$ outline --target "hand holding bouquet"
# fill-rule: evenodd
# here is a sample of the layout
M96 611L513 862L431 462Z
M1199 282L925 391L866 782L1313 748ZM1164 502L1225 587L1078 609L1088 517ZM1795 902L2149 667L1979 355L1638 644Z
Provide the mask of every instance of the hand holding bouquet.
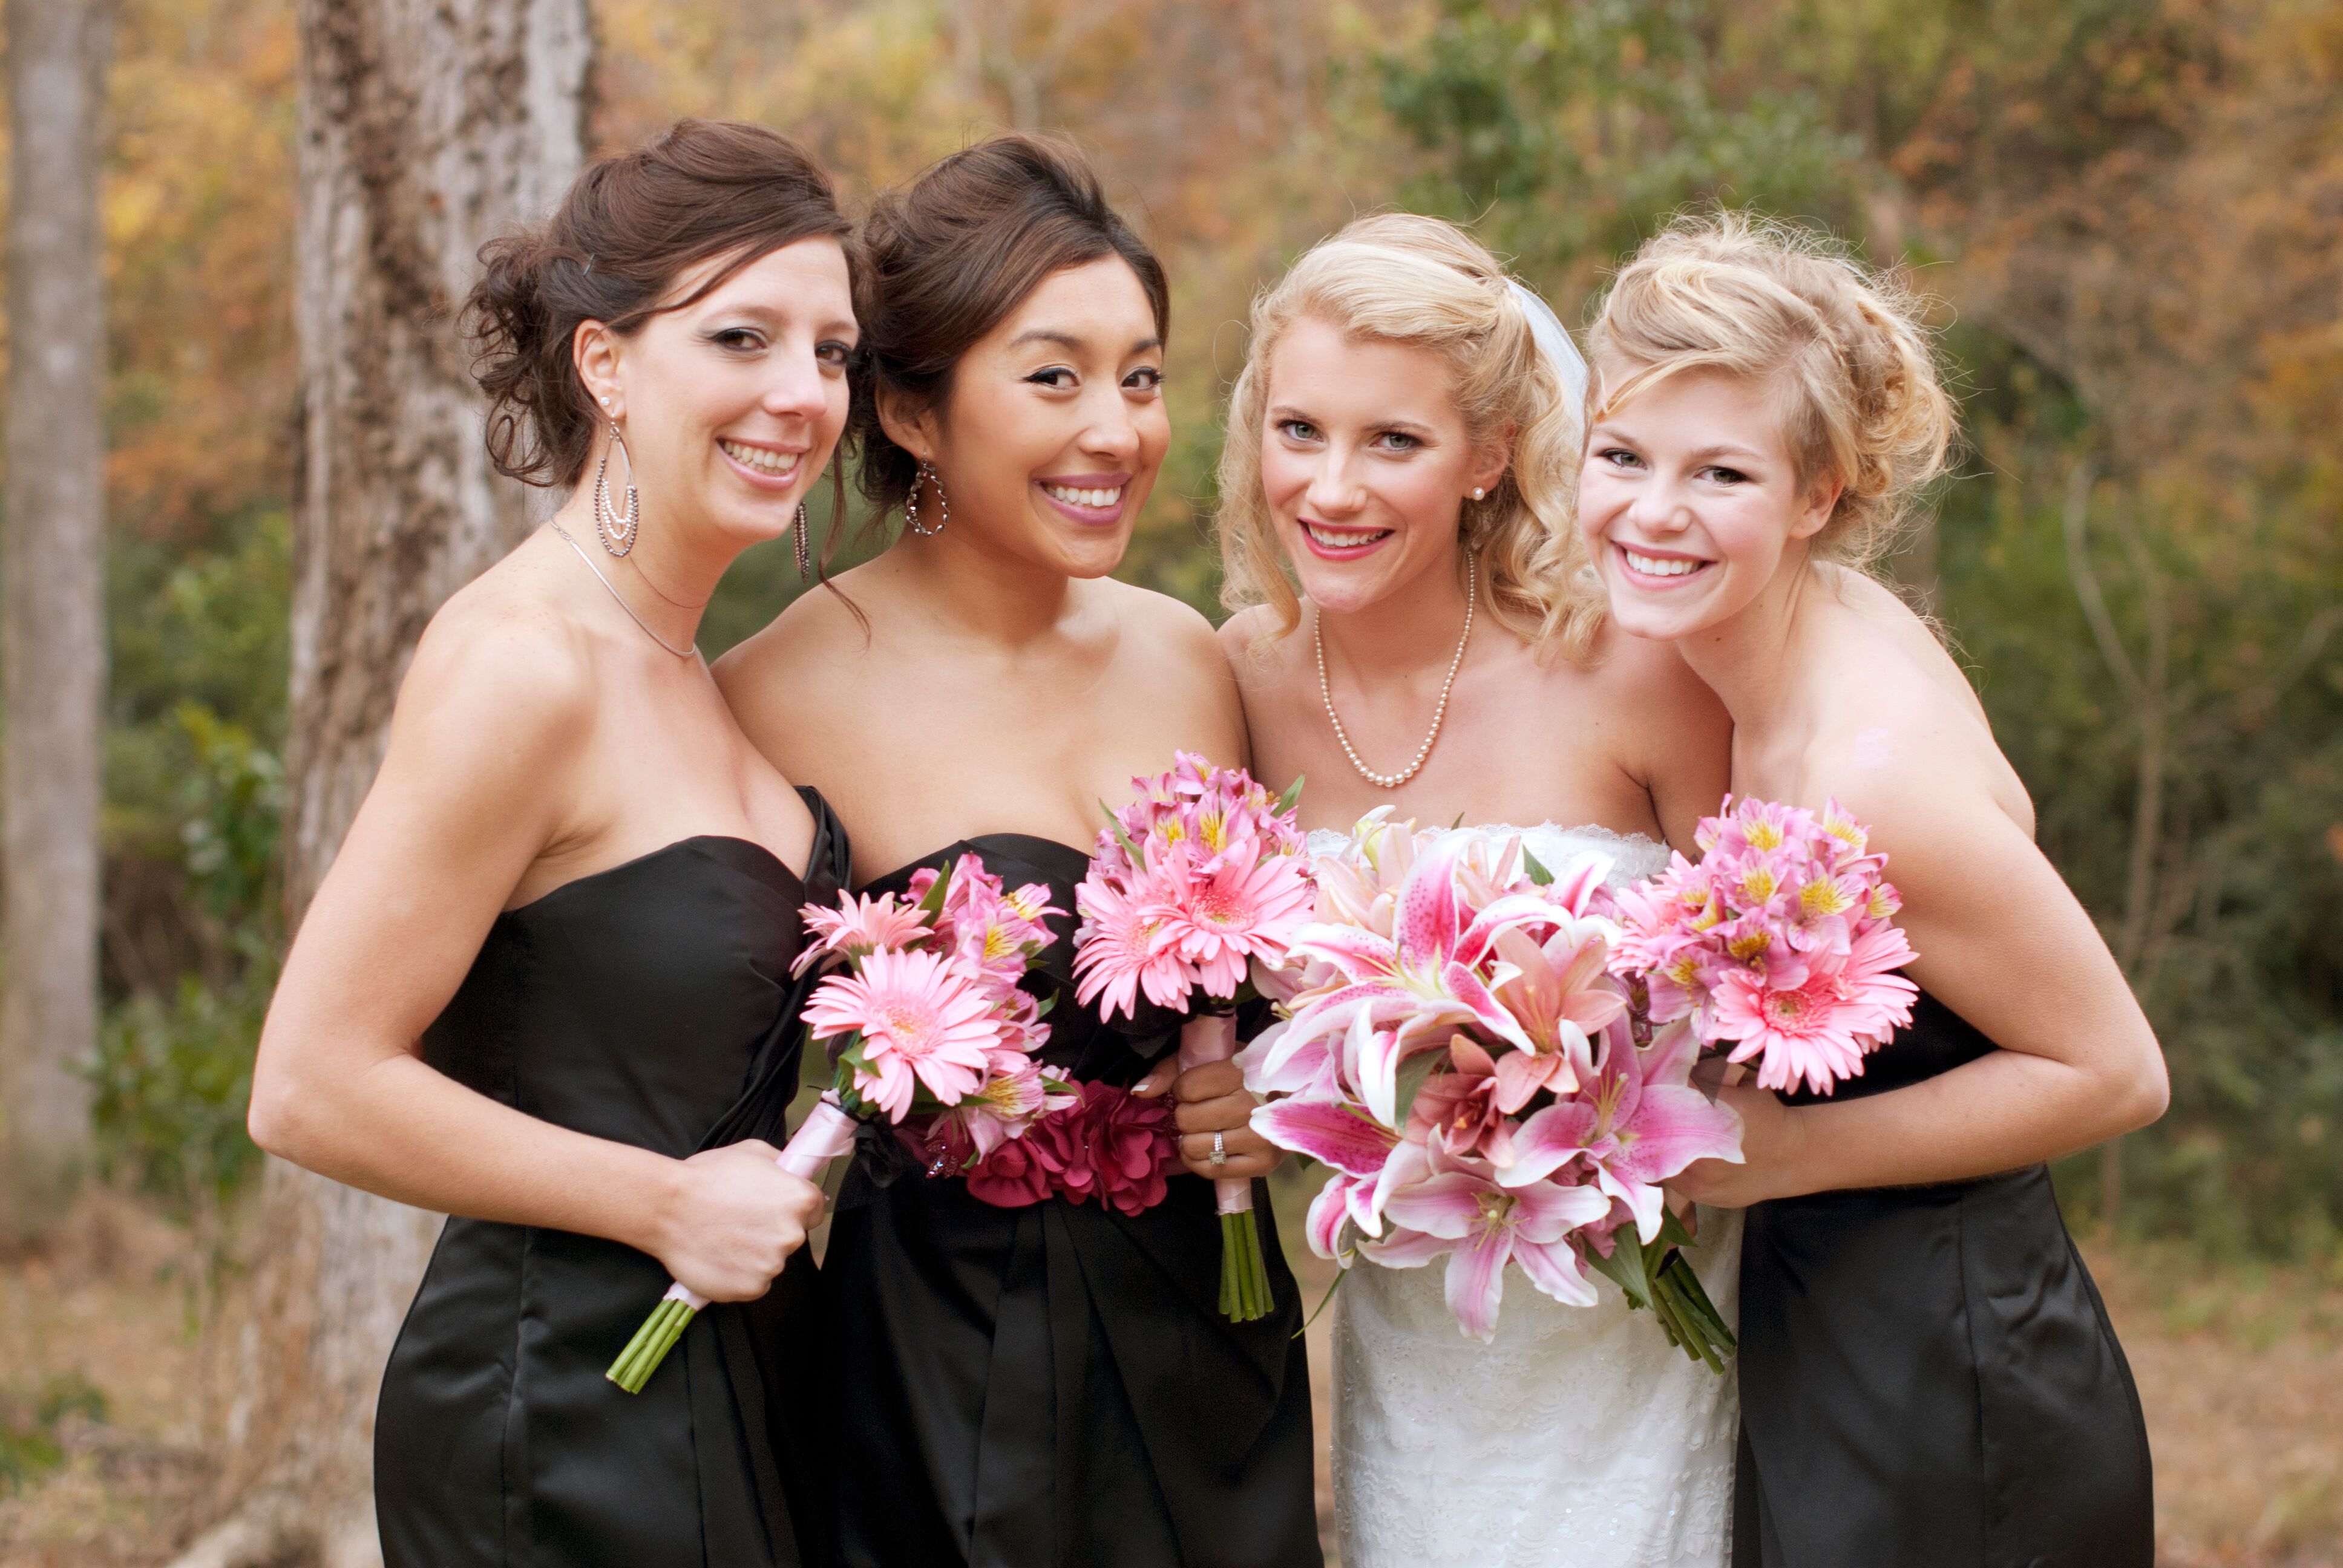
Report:
M820 983L803 1013L811 1039L833 1040L834 1081L779 1156L783 1170L816 1181L829 1161L850 1150L859 1120L916 1126L931 1158L963 1169L1077 1098L1071 1085L1033 1059L1049 1034L1039 1006L1019 983L1051 938L1042 919L1052 912L1046 887L1035 883L1011 893L970 854L944 875L924 869L911 879L909 899L840 894L837 910L808 905L801 914L811 940L797 960L797 974L828 962L844 965ZM637 1393L707 1301L679 1283L671 1288L606 1374L624 1390Z
M1081 918L1075 962L1078 1002L1103 998L1102 1014L1135 1014L1139 995L1160 1006L1200 1013L1183 1028L1179 1060L1183 1070L1235 1055L1233 1008L1255 962L1272 968L1284 963L1288 941L1310 917L1312 901L1302 836L1292 809L1299 786L1275 800L1243 770L1214 768L1200 756L1182 752L1170 773L1133 780L1138 798L1111 817L1075 900ZM1230 1179L1214 1183L1224 1232L1221 1309L1232 1322L1252 1321L1272 1308L1249 1181Z

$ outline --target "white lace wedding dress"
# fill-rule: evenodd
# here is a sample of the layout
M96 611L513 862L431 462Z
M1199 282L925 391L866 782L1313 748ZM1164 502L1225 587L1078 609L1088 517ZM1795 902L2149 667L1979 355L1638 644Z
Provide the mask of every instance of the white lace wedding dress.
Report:
M1356 1263L1339 1292L1334 1330L1336 1426L1332 1456L1343 1568L1612 1568L1727 1563L1738 1404L1732 1365L1720 1377L1669 1345L1649 1312L1631 1312L1616 1286L1596 1276L1597 1306L1567 1307L1540 1293L1514 1266L1507 1269L1493 1344L1464 1337L1443 1302L1444 1260L1414 1270ZM1539 861L1556 869L1592 851L1612 857L1614 885L1664 869L1667 849L1644 837L1550 825L1520 830ZM1738 1211L1700 1210L1694 1264L1725 1322L1737 1323ZM1341 835L1312 835L1312 851L1338 843Z

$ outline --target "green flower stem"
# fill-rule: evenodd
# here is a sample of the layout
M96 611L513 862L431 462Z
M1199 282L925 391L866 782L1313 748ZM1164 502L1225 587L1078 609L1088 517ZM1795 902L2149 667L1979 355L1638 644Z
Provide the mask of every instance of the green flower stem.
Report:
M1268 1315L1274 1306L1255 1214L1250 1210L1221 1216L1223 1241L1220 1304L1223 1316L1232 1322L1252 1322Z
M688 1303L678 1300L662 1300L640 1326L606 1373L607 1378L628 1393L639 1393L697 1314Z

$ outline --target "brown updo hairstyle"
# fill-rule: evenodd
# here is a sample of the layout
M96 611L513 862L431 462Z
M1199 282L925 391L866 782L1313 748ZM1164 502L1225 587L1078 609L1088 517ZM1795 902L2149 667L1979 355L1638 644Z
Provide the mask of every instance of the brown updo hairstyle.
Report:
M881 518L905 503L916 480L917 460L887 434L878 416L878 396L882 390L910 400L919 411L940 410L949 403L955 369L968 350L1007 318L1044 279L1057 271L1116 256L1132 267L1150 302L1158 337L1168 337L1169 300L1164 271L1156 256L1111 206L1088 160L1073 143L1052 136L1016 132L993 137L935 163L902 191L882 195L864 222L855 297L864 367L853 391L848 435L860 456L860 486Z
M460 323L474 353L472 374L490 401L486 447L498 472L533 485L575 486L589 456L599 416L575 367L572 343L579 324L598 320L620 336L632 335L655 315L688 307L765 255L798 241L827 235L845 243L851 233L827 173L794 142L769 129L749 124L684 119L642 147L602 160L581 174L548 223L491 240L478 254L486 270L467 298ZM661 303L680 274L715 256L728 259L687 297Z

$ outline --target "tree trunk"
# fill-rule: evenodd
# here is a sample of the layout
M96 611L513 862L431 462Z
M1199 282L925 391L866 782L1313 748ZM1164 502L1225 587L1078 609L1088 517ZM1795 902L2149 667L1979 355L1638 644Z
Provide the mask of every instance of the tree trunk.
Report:
M0 996L0 1133L6 1169L0 1172L0 1230L23 1235L53 1217L87 1149L88 1090L73 1065L96 1048L98 1029L99 816L106 675L103 384L106 345L97 185L108 8L85 0L8 0L6 14L11 136L7 310L9 342L5 552L0 552L0 658L5 672L5 996Z
M546 216L580 168L591 44L586 0L302 0L297 320L305 396L292 607L287 890L288 926L297 926L378 766L396 691L424 624L451 593L516 545L529 525L524 490L495 475L483 451L483 412L452 317L475 273L478 247L504 226ZM225 1488L236 1509L180 1558L181 1568L226 1568L313 1553L330 1568L380 1563L370 1483L374 1408L382 1368L439 1225L437 1219L270 1161L264 1174L258 1259L240 1357L242 1382L229 1414Z

